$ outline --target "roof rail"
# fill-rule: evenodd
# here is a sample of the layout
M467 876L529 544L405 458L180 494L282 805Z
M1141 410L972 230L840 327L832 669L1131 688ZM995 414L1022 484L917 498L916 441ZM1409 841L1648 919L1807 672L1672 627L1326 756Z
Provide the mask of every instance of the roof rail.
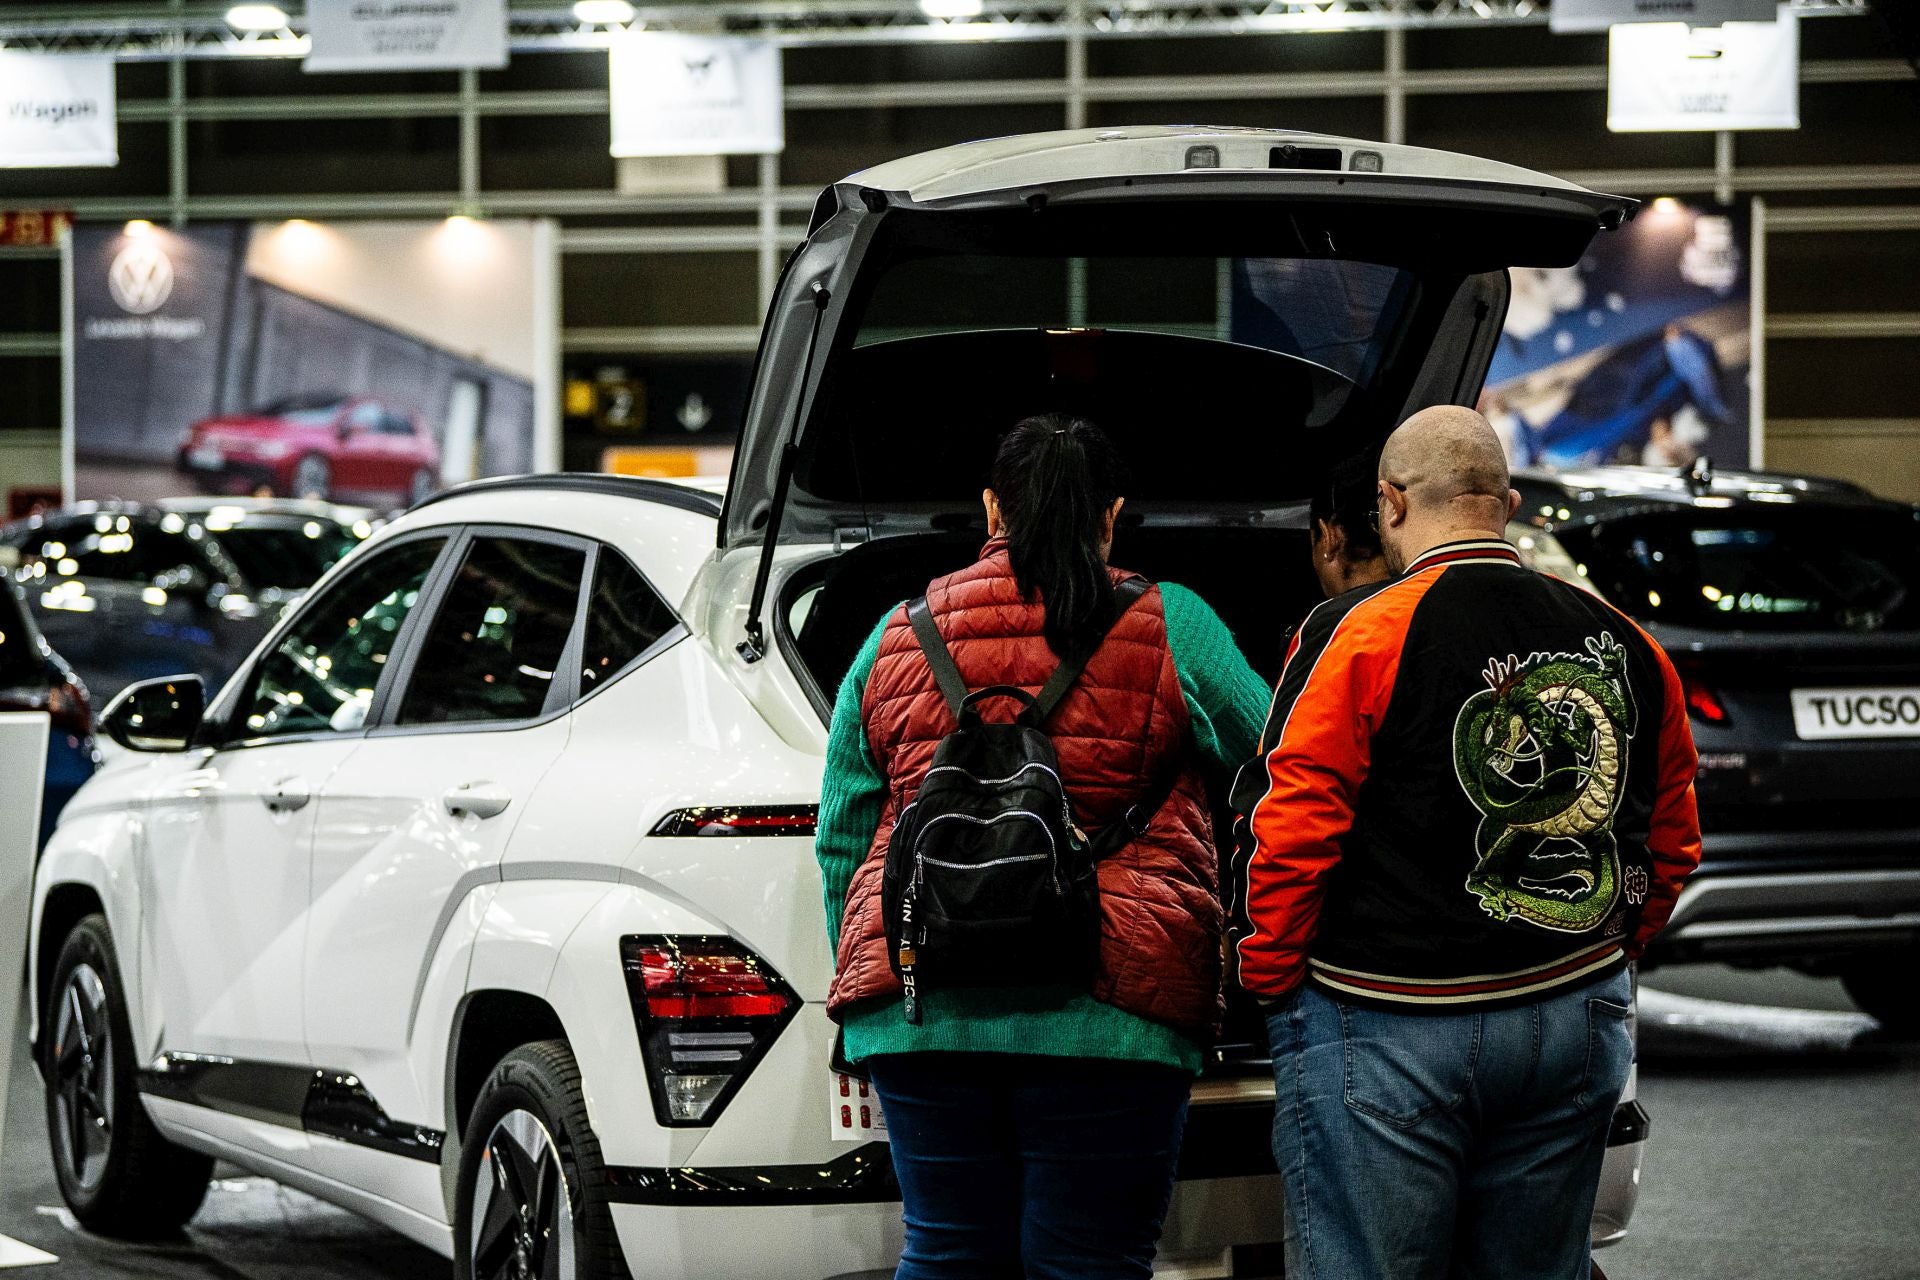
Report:
M481 479L462 483L437 493L414 505L410 510L417 510L453 498L501 492L578 492L636 499L716 518L721 514L722 500L719 495L657 479L588 472L551 472Z

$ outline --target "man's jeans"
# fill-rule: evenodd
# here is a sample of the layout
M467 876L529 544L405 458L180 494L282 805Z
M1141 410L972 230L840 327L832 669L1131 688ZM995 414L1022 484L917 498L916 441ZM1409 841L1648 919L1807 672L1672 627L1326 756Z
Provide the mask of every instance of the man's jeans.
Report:
M894 1166L903 1194L907 1235L896 1280L1014 1280L1147 1279L1171 1195L1192 1077L1176 1068L1146 1064L1006 1054L924 1052L878 1056L868 1063L886 1118Z
M1529 1004L1482 1012L1400 1013L1336 1001L1308 985L1267 1018L1276 1078L1274 1150L1285 1183L1287 1276L1301 1280L1587 1280L1590 1222L1611 1116L1630 1072L1630 977L1624 973Z

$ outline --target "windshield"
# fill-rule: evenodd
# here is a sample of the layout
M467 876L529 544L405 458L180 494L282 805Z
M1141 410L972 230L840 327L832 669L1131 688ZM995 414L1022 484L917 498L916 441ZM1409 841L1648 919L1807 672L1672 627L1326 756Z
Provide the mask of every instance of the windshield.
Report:
M284 591L304 590L360 540L345 528L330 521L310 520L295 524L244 523L217 533L219 544L254 591L276 589Z
M1635 516L1584 528L1563 528L1557 535L1609 599L1643 620L1716 630L1787 631L1871 631L1920 628L1920 522L1909 512L1870 510L1842 512L1784 507L1777 510L1691 510Z

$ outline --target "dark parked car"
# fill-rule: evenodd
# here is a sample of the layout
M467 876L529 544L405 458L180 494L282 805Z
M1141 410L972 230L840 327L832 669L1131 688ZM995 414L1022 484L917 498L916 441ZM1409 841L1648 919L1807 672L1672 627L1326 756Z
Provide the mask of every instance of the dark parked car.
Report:
M12 573L49 641L102 702L135 680L180 672L196 673L216 689L271 626L285 604L305 590L330 565L372 531L360 512L311 503L236 500L202 503L187 499L176 506L114 503L76 505L0 528L0 544L12 549L16 562Z
M318 395L281 400L252 413L213 417L196 423L183 433L178 458L179 471L200 491L218 494L268 494L301 498L350 499L393 505L411 505L439 487L440 451L432 435L418 415L369 398Z
M1701 464L1688 473L1629 467L1515 475L1524 500L1515 537L1540 567L1582 580L1640 621L1666 647L1682 677L1700 758L1698 792L1705 856L1647 964L1706 958L1753 966L1780 964L1841 978L1858 1004L1894 1030L1920 1031L1920 721L1920 508L1877 499L1853 484L1785 475L1713 473Z
M91 777L99 760L93 740L93 717L87 690L73 671L44 639L9 575L0 572L0 712L47 712L51 718L39 836L42 845L54 828L59 813L81 784ZM0 567L6 566L6 550L0 547Z

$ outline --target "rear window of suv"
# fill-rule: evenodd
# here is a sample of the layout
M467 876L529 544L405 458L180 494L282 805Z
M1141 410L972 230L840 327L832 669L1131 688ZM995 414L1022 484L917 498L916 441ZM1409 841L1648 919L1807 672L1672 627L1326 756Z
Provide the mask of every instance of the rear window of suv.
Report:
M922 257L897 263L880 278L862 316L855 346L950 333L1013 329L1094 329L1143 332L1229 342L1311 361L1358 385L1368 383L1412 289L1411 274L1389 265L1349 260L1264 257L1163 256L1021 257L971 254Z
M1778 631L1871 631L1920 629L1920 519L1908 512L1783 506L1779 509L1697 509L1639 515L1556 533L1608 599L1642 620L1715 630Z

